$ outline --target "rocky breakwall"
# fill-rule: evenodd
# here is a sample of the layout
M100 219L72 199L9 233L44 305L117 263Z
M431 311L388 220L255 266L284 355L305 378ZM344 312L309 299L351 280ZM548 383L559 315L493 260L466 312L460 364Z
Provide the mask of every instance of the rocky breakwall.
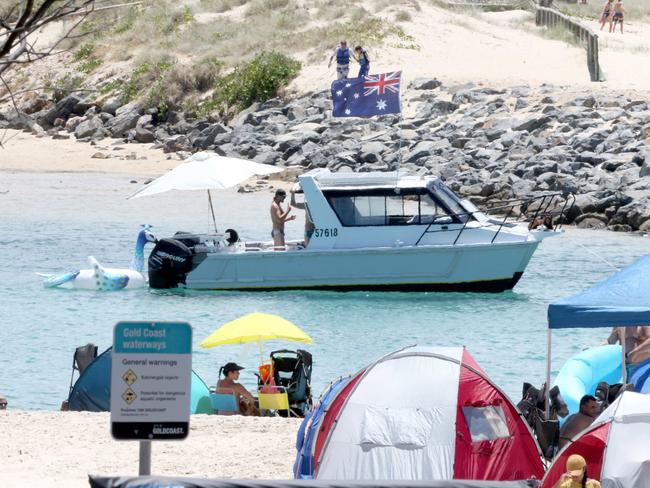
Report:
M531 88L524 86L501 89L474 87L444 87L435 79L418 79L404 93L404 116L387 116L371 119L332 119L328 92L320 92L289 101L275 99L249 108L227 124L206 120L186 120L183 113L170 111L162 115L135 102L121 106L117 98L100 104L70 96L55 103L37 103L38 111L8 111L0 115L0 127L12 127L56 137L74 137L85 142L113 136L134 143L150 143L184 157L197 150L212 150L222 154L253 159L259 162L305 170L323 166L335 171L382 171L400 168L415 174L436 174L456 191L481 205L513 198L527 198L551 191L576 194L576 203L569 216L569 222L585 228L606 228L617 231L650 231L650 102L621 95L568 95L556 87Z

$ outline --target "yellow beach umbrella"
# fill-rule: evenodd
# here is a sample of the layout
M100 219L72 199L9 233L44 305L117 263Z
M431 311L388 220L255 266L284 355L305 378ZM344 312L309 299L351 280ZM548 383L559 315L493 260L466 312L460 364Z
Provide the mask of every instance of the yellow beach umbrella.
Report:
M223 345L256 342L260 343L271 340L285 340L312 344L312 338L290 321L276 315L260 313L252 313L226 323L207 337L200 343L200 347L207 348Z

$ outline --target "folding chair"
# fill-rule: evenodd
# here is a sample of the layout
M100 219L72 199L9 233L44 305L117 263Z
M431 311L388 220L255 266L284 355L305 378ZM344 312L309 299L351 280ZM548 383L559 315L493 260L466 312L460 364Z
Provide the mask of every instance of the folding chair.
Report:
M213 409L215 414L220 415L236 415L240 413L237 395L235 394L233 390L220 388L210 394Z
M271 412L278 412L283 411L291 415L291 408L290 410L288 395L286 389L279 387L267 387L265 388L273 388L277 390L276 392L258 392L259 409Z
M86 368L94 361L97 356L98 348L99 347L90 343L84 346L76 347L73 359L72 371L69 390L70 394L72 392L74 375L75 369L81 375Z

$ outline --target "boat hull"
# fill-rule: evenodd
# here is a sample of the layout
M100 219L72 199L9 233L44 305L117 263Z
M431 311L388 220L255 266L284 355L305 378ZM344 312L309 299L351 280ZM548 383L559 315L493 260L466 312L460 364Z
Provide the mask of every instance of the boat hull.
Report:
M265 291L299 289L350 291L358 290L403 291L497 292L514 288L540 241L531 240L525 242L484 245L446 246L417 246L407 247L317 251L304 250L287 252L235 252L211 253L195 256L197 263L184 277L184 283L178 283L192 289Z

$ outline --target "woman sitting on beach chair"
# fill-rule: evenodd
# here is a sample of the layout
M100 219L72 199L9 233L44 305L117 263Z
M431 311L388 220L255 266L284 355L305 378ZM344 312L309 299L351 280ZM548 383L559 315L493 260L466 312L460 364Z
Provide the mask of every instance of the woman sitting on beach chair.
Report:
M224 378L217 381L217 389L227 389L233 391L238 399L241 414L247 416L259 416L259 410L256 405L256 399L244 386L237 382L240 375L240 370L245 369L233 362L230 362L220 368L220 377L222 372L224 377Z

